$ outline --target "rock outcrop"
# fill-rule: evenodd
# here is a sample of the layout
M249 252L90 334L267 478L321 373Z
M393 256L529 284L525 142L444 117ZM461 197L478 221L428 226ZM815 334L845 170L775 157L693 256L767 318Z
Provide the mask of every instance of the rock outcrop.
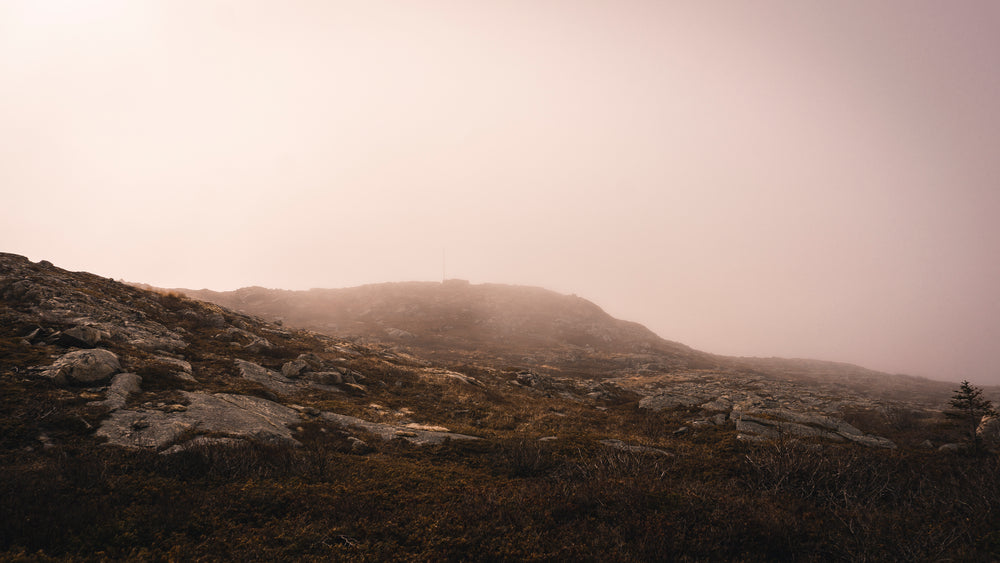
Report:
M171 405L164 409L117 410L97 428L97 435L106 438L109 444L133 448L146 448L159 450L176 443L182 443L201 435L209 435L276 443L298 444L288 426L301 420L295 410L272 401L252 396L220 393L213 394L182 392L187 405Z

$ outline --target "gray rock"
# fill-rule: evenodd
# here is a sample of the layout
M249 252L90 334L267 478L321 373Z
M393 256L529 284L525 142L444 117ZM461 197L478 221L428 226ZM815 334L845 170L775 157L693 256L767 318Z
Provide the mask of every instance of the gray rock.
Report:
M700 405L700 409L711 412L729 412L733 405L731 400L724 398L717 398L709 402Z
M254 353L258 353L272 348L273 346L270 341L263 338L257 338L257 339L243 347L243 349L249 352Z
M941 445L939 448L938 446L938 451L948 453L956 453L962 451L962 445L957 443L949 443Z
M143 333L130 340L130 344L147 351L171 351L185 348L189 345L178 335L156 335Z
M301 353L297 358L297 360L305 361L308 365L309 371L319 371L323 369L324 365L324 361L316 353Z
M673 457L674 454L661 449L651 447L635 445L631 445L621 440L615 439L600 440L600 444L619 450L638 453L651 453L664 456Z
M93 348L107 335L98 329L88 326L79 325L66 330L59 334L56 341L59 345L68 347Z
M713 424L719 426L724 425L727 419L727 414L723 413L718 413L707 419Z
M322 371L320 372L309 372L303 375L302 379L306 381L325 385L334 384L339 384L343 382L342 374L337 371Z
M142 379L139 375L132 373L119 373L113 379L107 391L105 400L98 403L113 410L121 408L125 405L129 396L140 392Z
M353 453L357 453L361 454L371 452L372 448L364 441L360 439L353 436L348 436L347 439L351 444L351 449Z
M197 381L193 374L193 370L191 364L186 361L166 356L157 356L156 361L163 363L168 364L177 368L173 373L174 376L183 380L195 382Z
M772 426L759 424L759 423L741 418L735 421L737 431L743 434L748 434L755 435L762 438L778 438L780 435L778 431Z
M46 376L52 378L57 384L64 384L68 382L93 383L103 380L122 370L117 356L112 352L101 349L70 351L61 357L45 372Z
M871 447L875 447L889 449L896 449L897 446L890 440L883 437L872 435L860 435L846 434L842 436L856 443Z
M646 409L656 412L668 409L699 405L705 403L705 397L701 396L688 395L668 393L658 395L649 397L645 397L639 401L639 408Z
M287 425L299 423L300 417L295 410L265 399L243 395L182 392L188 403L186 410L168 409L173 412L153 409L129 410L118 410L102 423L97 432L98 436L106 438L110 444L133 448L161 449L178 441L187 442L182 438L188 434L193 438L200 434L220 434L226 437L298 445Z
M235 361L242 377L258 383L272 390L285 394L294 393L300 389L289 379L277 372L270 370L252 362L237 359Z
M397 438L401 438L417 445L434 444L440 444L447 439L454 440L478 440L479 438L472 436L448 432L429 431L388 424L370 422L354 417L326 412L319 414L323 419L341 426L357 428L373 434L387 441Z
M196 436L196 437L181 443L172 446L160 452L161 455L168 455L185 451L197 448L207 448L220 446L225 447L229 447L239 445L248 441L240 438L224 437Z
M532 372L521 372L516 375L515 381L520 385L539 389L550 389L554 388L554 381L550 377L540 374L536 374Z
M310 368L309 363L303 359L296 359L283 364L281 370L283 376L287 378L296 378L300 376Z

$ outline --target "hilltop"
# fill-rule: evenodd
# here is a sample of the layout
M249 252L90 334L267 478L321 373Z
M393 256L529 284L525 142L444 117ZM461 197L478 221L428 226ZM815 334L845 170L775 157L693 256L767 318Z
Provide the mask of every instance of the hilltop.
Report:
M166 291L153 291L0 253L0 559L160 559L445 560L886 559L996 559L1000 466L995 455L961 455L959 431L945 424L936 407L864 393L865 369L826 363L721 358L666 341L633 323L615 320L584 299L531 289L496 286L371 286L355 303L382 303L349 313L363 330L306 329L283 310L296 294L253 290L251 295L282 295L287 301L270 312L252 313ZM381 294L414 289L425 297L409 310ZM446 354L423 356L439 339L453 344ZM831 374L855 372L857 381L840 383Z

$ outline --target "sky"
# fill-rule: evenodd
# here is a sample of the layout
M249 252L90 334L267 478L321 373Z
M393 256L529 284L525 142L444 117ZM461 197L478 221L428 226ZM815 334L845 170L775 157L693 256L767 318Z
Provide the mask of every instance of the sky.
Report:
M71 269L160 286L227 290L249 285L293 289L449 278L540 286L588 298L616 317L643 323L662 337L718 354L817 358L946 380L1000 385L1000 4L992 0L782 1L526 1L0 0L0 249Z

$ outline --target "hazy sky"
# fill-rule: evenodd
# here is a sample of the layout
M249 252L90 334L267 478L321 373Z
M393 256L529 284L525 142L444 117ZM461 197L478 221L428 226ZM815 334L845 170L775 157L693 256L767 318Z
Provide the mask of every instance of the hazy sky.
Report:
M802 357L847 361L882 370L1000 384L1000 2L984 1L539 1L413 1L0 0L0 249L74 269L167 287L230 289L250 285L287 288L342 287L374 282L441 279L444 250L448 278L535 285L587 297L618 317L641 322L666 338L721 354Z

